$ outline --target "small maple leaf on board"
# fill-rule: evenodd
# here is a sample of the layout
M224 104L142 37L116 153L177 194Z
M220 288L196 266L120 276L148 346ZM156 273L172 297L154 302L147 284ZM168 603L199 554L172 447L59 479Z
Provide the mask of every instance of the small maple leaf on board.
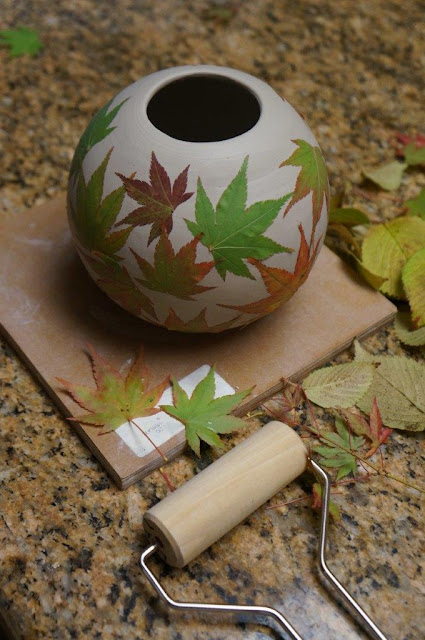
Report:
M173 246L167 234L163 232L155 248L153 265L132 250L145 279L137 279L142 285L152 290L171 294L185 300L193 300L192 296L216 288L197 284L209 273L214 265L213 261L196 263L196 253L199 237L195 238L184 246L175 254Z
M233 415L229 415L252 390L251 389L215 398L215 367L212 367L204 379L199 382L190 397L186 393L175 378L172 378L174 405L161 405L161 409L181 422L185 427L187 442L198 457L200 453L200 439L211 446L222 447L223 444L218 434L228 433L243 428L245 424L244 420Z
M233 305L220 304L219 306L235 310L244 313L260 315L265 315L275 310L290 298L297 289L301 286L308 276L313 265L316 257L321 238L320 237L312 252L307 243L302 225L299 225L301 240L294 272L292 273L284 269L269 267L254 259L250 259L249 262L257 267L262 277L269 296L258 301L239 306Z
M72 383L60 378L58 380L77 403L88 412L69 419L89 426L102 427L100 435L111 432L127 422L131 423L137 418L154 415L160 411L156 406L169 382L169 377L155 387L149 388L148 372L144 362L142 349L125 377L104 360L90 345L88 349L93 368L93 374L96 384L96 389Z
M96 259L90 256L84 255L85 259L93 270L99 277L96 283L102 291L118 304L131 313L139 317L144 314L148 315L151 318L157 319L154 307L151 301L135 284L126 268L113 259L100 253L95 253Z
M219 200L215 210L199 178L198 182L195 209L195 221L186 220L187 227L195 237L200 236L200 240L210 251L214 259L217 271L223 280L228 272L255 280L243 259L250 258L265 259L277 253L286 252L291 253L292 249L281 245L270 238L263 235L273 222L283 206L292 194L288 194L278 199L257 202L246 208L247 196L247 177L248 155L243 162L241 168L235 177L224 191Z
M113 101L113 99L106 104L94 115L87 128L81 137L75 151L71 166L70 172L72 176L78 169L81 169L82 163L86 155L91 148L110 134L116 127L111 125L124 103L129 99L127 98L110 110L109 109Z
M279 166L299 166L301 169L298 175L293 196L290 201L285 210L284 214L285 216L294 205L305 197L311 192L313 204L313 227L312 236L320 218L324 202L325 200L328 208L330 196L329 191L328 177L326 165L319 147L310 145L307 141L300 139L292 140L298 147L287 160L283 161Z
M353 433L357 435L366 437L371 443L371 447L363 456L365 459L371 457L377 450L381 444L385 443L393 432L392 428L384 427L381 415L378 406L376 397L374 397L369 418L369 422L356 408L348 409L340 409L339 412Z
M166 171L157 159L154 152L152 152L149 176L150 183L133 178L133 176L127 177L119 173L116 174L121 178L128 196L142 205L128 214L118 225L128 224L132 227L148 225L152 224L148 244L160 235L163 229L169 235L173 226L172 214L179 205L187 201L194 193L186 191L189 165L182 171L171 186L171 181Z
M126 190L121 185L102 199L105 173L113 148L111 148L100 165L93 173L86 184L82 170L80 170L76 187L75 202L68 196L68 210L71 223L75 230L78 241L84 249L90 252L98 251L117 260L122 259L115 254L123 247L129 235L131 228L115 231L111 231L122 205Z
M239 315L228 321L215 325L210 326L207 322L206 315L207 308L206 307L199 312L199 314L187 321L183 321L180 317L177 316L173 308L170 308L169 312L164 324L168 330L192 333L218 333L224 330L234 328L235 322L239 319Z

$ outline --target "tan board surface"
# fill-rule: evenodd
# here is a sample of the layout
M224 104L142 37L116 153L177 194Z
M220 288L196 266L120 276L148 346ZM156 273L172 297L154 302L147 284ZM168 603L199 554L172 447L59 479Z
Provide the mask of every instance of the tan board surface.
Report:
M56 377L93 386L91 368L84 348L89 342L107 360L120 369L134 356L140 345L144 346L153 384L171 373L180 379L206 364L216 364L218 373L235 389L244 389L255 385L255 390L243 408L245 412L279 389L281 377L300 378L350 345L355 337L363 337L388 323L397 309L390 301L361 282L341 260L325 247L305 285L277 312L245 328L214 335L180 334L152 326L129 315L106 298L89 278L72 247L65 214L65 198L61 197L42 206L3 219L0 226L0 323L4 333L64 413L69 416L82 411L61 388ZM76 425L78 432L120 487L125 488L161 464L162 458L154 451L141 456L136 454L116 432L99 437L97 428ZM170 458L178 454L185 445L184 432L179 432L160 446Z

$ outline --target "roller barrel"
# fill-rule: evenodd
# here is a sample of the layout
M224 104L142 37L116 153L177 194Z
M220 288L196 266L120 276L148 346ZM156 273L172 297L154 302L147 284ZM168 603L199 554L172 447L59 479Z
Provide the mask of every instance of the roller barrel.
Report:
M269 423L227 453L149 510L144 517L144 529L157 541L160 555L172 566L183 567L248 516L304 471L307 464L307 452L301 439L293 429L277 420Z

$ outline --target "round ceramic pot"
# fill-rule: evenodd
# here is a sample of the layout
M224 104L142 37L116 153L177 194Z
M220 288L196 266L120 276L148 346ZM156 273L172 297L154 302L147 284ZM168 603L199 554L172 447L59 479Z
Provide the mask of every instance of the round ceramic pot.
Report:
M244 325L273 311L290 298L306 279L321 248L326 228L329 199L327 169L315 138L302 117L266 83L244 72L217 66L185 66L156 72L130 85L109 102L93 118L78 144L71 167L68 194L69 223L79 254L91 277L106 294L129 312L145 320L177 331L216 332Z

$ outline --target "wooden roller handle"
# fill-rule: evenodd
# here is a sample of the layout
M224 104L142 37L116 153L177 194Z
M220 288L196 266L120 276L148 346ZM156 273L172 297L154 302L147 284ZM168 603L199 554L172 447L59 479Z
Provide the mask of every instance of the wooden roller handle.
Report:
M144 528L157 541L160 555L172 566L183 567L272 497L276 493L305 470L307 463L307 452L301 439L292 428L277 420L267 424L205 469L163 500L147 511L144 517Z

